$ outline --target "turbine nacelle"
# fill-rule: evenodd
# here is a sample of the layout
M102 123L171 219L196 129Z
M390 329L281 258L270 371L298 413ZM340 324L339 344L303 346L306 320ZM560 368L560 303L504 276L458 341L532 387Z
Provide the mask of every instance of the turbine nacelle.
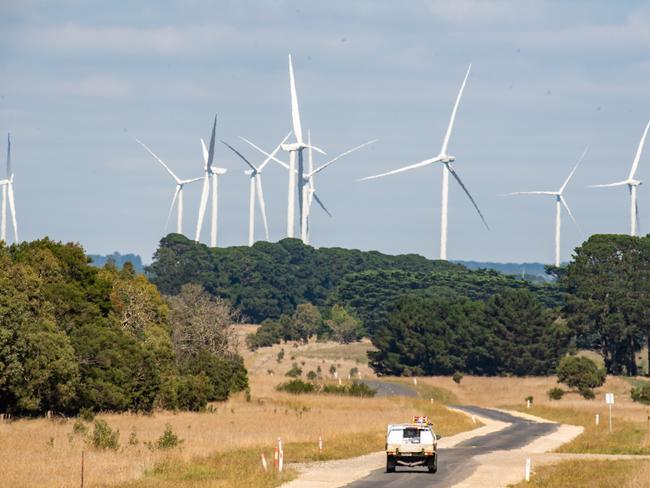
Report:
M443 163L444 164L448 164L454 162L456 158L453 156L445 154L439 154L435 159L439 162Z
M210 167L210 172L211 174L222 175L227 173L227 169L223 168Z
M628 185L633 186L639 186L643 184L643 182L639 180L633 179L629 179L627 182Z
M287 152L294 151L298 151L307 148L308 146L302 143L296 142L294 143L287 143L281 144L281 148L282 150Z

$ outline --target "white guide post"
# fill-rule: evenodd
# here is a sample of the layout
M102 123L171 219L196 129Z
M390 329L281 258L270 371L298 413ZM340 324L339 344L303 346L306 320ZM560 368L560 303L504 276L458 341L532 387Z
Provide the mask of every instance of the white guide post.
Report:
M605 399L607 404L609 408L609 432L612 433L612 406L614 403L614 394L612 393L606 393Z
M531 459L529 458L526 459L525 470L525 481L530 481L531 469Z

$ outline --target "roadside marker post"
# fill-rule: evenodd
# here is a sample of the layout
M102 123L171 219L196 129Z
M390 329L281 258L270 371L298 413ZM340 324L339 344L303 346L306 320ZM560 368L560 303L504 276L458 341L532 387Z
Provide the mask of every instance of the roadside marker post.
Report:
M527 407L529 410L531 406L531 402L530 399L527 399Z
M323 451L323 442L322 433L319 437L318 445L319 449L319 452L322 453Z
M475 425L476 423L476 418L473 414L472 416L472 421Z
M433 398L430 398L430 403L433 404L434 402Z
M413 384L416 385L417 385L417 378L415 377L413 377Z
M274 452L274 469L276 469L277 471L279 464L279 451L277 446L276 445Z
M529 458L526 459L525 470L525 481L530 481L531 469L531 459Z
M262 466L265 472L267 472L268 471L268 467L266 459L264 453L261 453L261 458Z
M339 386L342 385L342 381L341 378L338 378L338 382Z
M599 414L596 414L595 417L595 422L598 427L599 424Z
M614 395L613 393L606 393L605 399L607 404L609 408L609 432L612 433L612 406L615 402Z
M278 438L278 448L277 446L278 452L278 471L281 472L283 471L283 450L281 438Z

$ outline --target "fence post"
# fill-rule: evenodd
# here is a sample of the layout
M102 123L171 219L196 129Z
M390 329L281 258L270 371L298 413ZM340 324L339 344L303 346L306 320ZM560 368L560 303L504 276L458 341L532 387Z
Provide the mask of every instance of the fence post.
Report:
M85 469L84 462L84 450L82 450L81 455L81 488L84 488L84 467Z

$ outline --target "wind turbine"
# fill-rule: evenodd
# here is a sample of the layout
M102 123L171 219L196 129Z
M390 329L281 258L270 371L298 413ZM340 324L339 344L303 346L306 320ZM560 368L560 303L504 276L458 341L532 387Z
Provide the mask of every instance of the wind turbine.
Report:
M294 237L295 219L296 174L301 175L304 173L303 150L312 146L304 143L300 117L298 101L291 55L289 53L289 71L292 119L293 132L296 138L295 142L282 144L282 149L289 153L288 203L287 210L287 237ZM302 215L303 209L303 193L304 179L298 178L298 192L300 216L300 221L302 226L303 219ZM315 151L325 154L325 152L317 147L312 147ZM298 167L296 173L296 153L298 156Z
M14 233L14 242L18 242L18 233L13 186L14 176L11 163L11 145L10 134L8 134L7 141L6 179L0 181L0 186L2 186L2 214L0 234L1 239L6 242L6 237L7 223L6 219L7 215L7 200L8 200L12 221Z
M213 167L215 137L217 117L215 114L210 140L209 149L207 148L203 139L201 139L201 143L204 162L204 166L203 187L201 196L195 237L195 241L199 241L204 218L209 197L211 192L211 222L210 247L216 247L217 243L217 227L218 205L218 176L227 173L226 168Z
M265 160L258 166L256 166L246 158L238 151L233 147L222 140L221 142L225 145L244 161L251 169L244 172L249 176L250 181L249 186L249 222L248 245L252 246L254 242L255 208L256 193L264 226L266 240L269 240L268 224L266 214L262 183L262 171L270 161L274 158L276 153L281 149L281 145L290 137L291 131ZM289 166L285 165L286 169Z
M650 120L645 128L636 153L631 170L626 180L608 184L592 185L592 187L614 187L627 185L630 193L630 236L636 236L639 222L638 215L637 189L643 182L634 178L637 170L647 134L650 127Z
M314 179L316 175L341 158L351 153L376 142L377 138L357 146L342 153L315 169L313 167L313 155L310 130L308 128L308 170L298 176L302 181L302 189L303 193L301 219L301 238L304 244L309 244L309 221L311 206L314 199L324 211L331 217L330 213L324 205L316 193Z
M507 196L512 195L547 195L555 197L556 216L555 229L555 266L560 267L560 244L561 222L561 206L564 206L568 214L573 221L575 225L579 228L577 223L563 195L564 190L578 167L587 153L588 147L587 146L580 157L578 161L558 191L538 191L516 192L506 194Z
M183 217L183 193L184 185L199 181L203 178L202 177L182 180L176 176L176 174L147 146L142 142L136 138L135 140L157 160L162 165L175 181L176 187L169 211L165 225L165 231L166 231L174 206L178 199L177 210L177 233L182 235Z
M454 105L449 123L440 152L437 156L417 163L384 173L368 177L362 178L358 181L374 179L438 163L443 164L442 186L441 223L440 248L440 260L447 260L447 238L448 216L448 197L449 175L451 173L470 200L479 215L485 226L489 230L487 223L480 209L457 173L451 165L455 160L455 156L449 155L447 153L448 146L460 100L462 96L471 68L471 63L467 71Z

